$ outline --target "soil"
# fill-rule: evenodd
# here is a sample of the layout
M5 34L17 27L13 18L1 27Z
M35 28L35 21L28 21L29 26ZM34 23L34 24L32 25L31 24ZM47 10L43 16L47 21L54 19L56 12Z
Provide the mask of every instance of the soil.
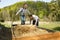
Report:
M11 28L7 28L3 25L0 24L0 40L60 40L60 32L49 32L46 30L37 28L37 27L33 25L34 26L30 25L17 25L13 27L12 26L12 31Z
M0 40L12 40L12 37L11 28L6 28L4 25L0 24Z
M13 38L13 40L16 40L14 39L19 40L60 40L60 32L55 32L57 33L53 33L41 35L32 36L28 36L20 38Z

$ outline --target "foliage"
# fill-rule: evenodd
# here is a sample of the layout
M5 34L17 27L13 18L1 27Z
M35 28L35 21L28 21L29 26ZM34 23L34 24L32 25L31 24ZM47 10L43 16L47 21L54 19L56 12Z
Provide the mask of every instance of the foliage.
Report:
M28 9L30 12L38 16L39 16L40 19L42 19L49 21L60 21L60 2L59 4L60 0L55 0L57 1L52 0L51 2L47 2L39 1L36 2L32 1L28 1L26 2L28 5L29 6ZM16 16L17 11L20 9L25 2L19 2L15 4L10 6L5 7L1 9L0 10L0 21L1 19L6 20L14 20L15 21L20 19L20 15ZM47 19L48 19L49 20L47 20Z

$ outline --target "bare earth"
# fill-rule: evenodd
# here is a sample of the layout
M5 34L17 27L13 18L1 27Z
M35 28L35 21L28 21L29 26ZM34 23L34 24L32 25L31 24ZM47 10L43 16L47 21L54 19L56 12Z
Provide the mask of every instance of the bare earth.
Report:
M14 38L11 40L16 40L14 39L21 40L60 40L60 32L55 32L57 33L53 33L41 35L31 36L19 38Z
M15 36L12 37L12 40L60 40L60 32L49 33L48 31L45 30L39 30L38 28L35 27L35 26L31 26L31 25L24 25L24 26L20 25L14 28L16 28L14 32L15 33ZM16 30L21 30L18 32ZM29 34L30 32L31 34ZM25 27L24 27L25 26ZM38 31L37 30L38 30Z

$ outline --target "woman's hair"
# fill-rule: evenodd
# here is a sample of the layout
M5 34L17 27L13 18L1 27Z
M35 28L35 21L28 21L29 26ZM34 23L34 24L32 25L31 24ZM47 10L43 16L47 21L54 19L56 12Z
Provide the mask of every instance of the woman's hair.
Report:
M26 4L27 6L27 3L24 3L23 5L23 9Z
M24 3L23 6L28 4L26 3Z

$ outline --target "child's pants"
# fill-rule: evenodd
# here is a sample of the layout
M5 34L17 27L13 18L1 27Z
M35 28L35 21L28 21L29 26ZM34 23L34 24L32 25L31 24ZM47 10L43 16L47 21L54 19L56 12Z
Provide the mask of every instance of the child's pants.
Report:
M36 23L36 20L33 20L33 25L36 25L37 26L39 25L39 20L37 21L37 23ZM35 23L36 23L36 24Z
M25 25L25 15L22 15L21 18L21 25Z

